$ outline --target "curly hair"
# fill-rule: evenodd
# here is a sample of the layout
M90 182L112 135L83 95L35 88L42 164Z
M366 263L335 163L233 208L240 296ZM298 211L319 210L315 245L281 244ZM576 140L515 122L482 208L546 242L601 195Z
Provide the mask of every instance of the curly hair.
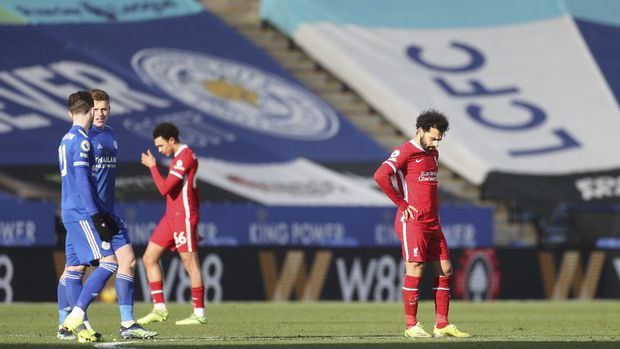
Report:
M173 124L168 122L164 122L157 125L153 131L153 138L155 139L161 136L165 141L171 138L175 138L175 141L179 142L179 131L177 127Z
M416 123L416 128L422 128L423 130L428 132L431 128L435 128L443 134L448 130L449 126L449 122L446 116L440 112L434 109L430 109L422 112L418 117Z

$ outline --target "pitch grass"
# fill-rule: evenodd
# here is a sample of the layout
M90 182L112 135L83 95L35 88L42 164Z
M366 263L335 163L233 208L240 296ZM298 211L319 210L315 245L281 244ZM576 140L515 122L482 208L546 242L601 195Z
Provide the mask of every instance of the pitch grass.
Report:
M208 324L201 326L175 326L174 321L188 316L192 307L187 304L169 304L170 317L167 322L147 326L161 333L157 339L145 341L122 341L118 339L119 317L117 308L114 304L94 303L89 311L91 324L104 335L104 343L81 344L74 342L61 342L55 338L57 315L55 303L25 303L0 306L0 348L24 347L29 348L73 347L128 348L171 347L175 348L205 346L232 349L253 347L306 349L311 348L389 348L452 348L456 349L485 348L620 348L620 301L572 302L542 302L522 301L477 303L452 301L450 319L462 329L476 335L468 339L441 338L409 339L403 337L403 315L400 303L344 303L332 302L310 303L228 303L207 305ZM434 304L426 300L420 304L419 320L431 331L434 320ZM151 304L136 304L136 316L144 315L151 309Z

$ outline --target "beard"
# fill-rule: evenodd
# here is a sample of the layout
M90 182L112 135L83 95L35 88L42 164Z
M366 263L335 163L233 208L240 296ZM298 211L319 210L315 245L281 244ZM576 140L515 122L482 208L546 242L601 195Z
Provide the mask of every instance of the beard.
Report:
M431 146L427 143L425 142L424 137L421 137L420 140L420 145L425 152L433 151L432 150L436 147Z

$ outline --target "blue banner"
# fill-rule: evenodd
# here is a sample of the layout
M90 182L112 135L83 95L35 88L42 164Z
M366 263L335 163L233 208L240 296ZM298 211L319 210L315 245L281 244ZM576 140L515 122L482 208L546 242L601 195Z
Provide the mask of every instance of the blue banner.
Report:
M180 127L182 141L189 144L197 155L237 162L278 162L303 157L316 161L333 162L375 161L385 157L386 151L345 119L323 101L296 81L273 59L211 14L203 11L196 13L192 8L155 16L151 10L149 20L121 21L109 20L96 23L58 23L34 18L45 11L30 11L30 20L40 23L54 23L33 25L0 25L0 41L20 43L2 51L0 61L0 164L47 164L56 162L58 142L71 124L65 107L68 95L80 89L101 88L110 93L112 114L109 124L115 129L119 145L119 161L139 162L140 153L152 146L152 129L161 121L172 121ZM120 7L132 1L124 1L114 6ZM149 0L143 3L158 3L162 1ZM24 10L25 5L13 5Z
M55 208L52 203L23 201L5 196L0 198L0 246L13 247L22 246L55 246L57 241L55 229Z
M237 204L201 204L201 219L198 229L201 236L200 246L300 246L341 247L371 247L390 246L399 247L400 243L393 228L395 209L376 207L272 207ZM466 206L447 206L441 208L442 227L450 248L463 247L484 247L493 245L493 210L489 208ZM130 203L118 203L117 212L123 219L129 231L132 242L136 245L145 245L164 212L164 204Z

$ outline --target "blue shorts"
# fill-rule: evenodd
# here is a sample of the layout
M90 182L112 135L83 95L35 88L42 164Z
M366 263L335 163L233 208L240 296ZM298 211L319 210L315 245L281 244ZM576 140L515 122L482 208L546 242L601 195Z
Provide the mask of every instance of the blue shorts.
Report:
M91 220L89 219L76 222L64 223L67 233L65 244L66 262L67 266L90 265L93 260L98 260L102 258L113 254L119 249L125 245L131 243L128 236L128 232L122 220L116 216L113 216L119 227L119 231L112 239L111 243L102 242Z

